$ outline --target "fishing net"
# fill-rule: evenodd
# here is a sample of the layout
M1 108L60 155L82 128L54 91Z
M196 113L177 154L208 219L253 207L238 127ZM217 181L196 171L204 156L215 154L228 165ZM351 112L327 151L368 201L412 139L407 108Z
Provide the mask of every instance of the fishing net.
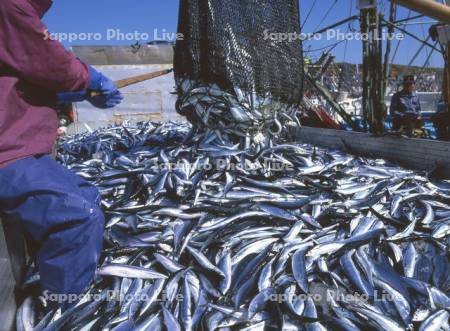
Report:
M303 64L298 2L293 0L234 0L230 1L210 0L185 0L181 2L178 31L185 37L177 42L174 61L176 82L179 96L176 110L197 127L215 129L240 135L260 132L276 134L280 132L284 120L296 121L295 112L302 99L303 79Z

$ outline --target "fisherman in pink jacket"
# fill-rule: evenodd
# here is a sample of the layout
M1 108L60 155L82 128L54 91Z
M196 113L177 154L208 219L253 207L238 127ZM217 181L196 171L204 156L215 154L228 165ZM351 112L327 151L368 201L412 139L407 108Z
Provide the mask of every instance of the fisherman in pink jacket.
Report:
M41 289L46 294L81 294L92 282L102 247L104 216L99 206L100 198L95 188L55 162L49 155L57 135L58 119L54 109L59 105L86 100L98 108L110 108L119 104L123 98L112 81L78 59L59 43L48 38L47 29L40 19L51 6L52 0L0 0L0 214L6 222L20 222L26 231L39 245L36 258L40 273ZM90 91L97 91L98 96L92 97Z

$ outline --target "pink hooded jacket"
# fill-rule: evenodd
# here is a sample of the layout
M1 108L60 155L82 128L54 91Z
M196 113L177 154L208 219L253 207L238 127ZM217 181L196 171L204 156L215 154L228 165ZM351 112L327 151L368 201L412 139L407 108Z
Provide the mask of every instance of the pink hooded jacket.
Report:
M56 137L58 121L54 107L56 103L56 94L60 92L78 91L87 88L89 81L88 68L58 42L47 38L47 29L40 19L51 6L52 0L0 0L0 167L11 163L19 159L33 155L50 153Z

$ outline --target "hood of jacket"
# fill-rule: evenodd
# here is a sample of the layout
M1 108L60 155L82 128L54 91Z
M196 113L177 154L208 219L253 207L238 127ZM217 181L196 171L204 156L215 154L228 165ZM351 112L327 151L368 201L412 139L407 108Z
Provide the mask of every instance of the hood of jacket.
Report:
M36 11L40 18L42 18L46 12L50 9L53 3L53 1L51 0L28 0L29 2L33 7Z

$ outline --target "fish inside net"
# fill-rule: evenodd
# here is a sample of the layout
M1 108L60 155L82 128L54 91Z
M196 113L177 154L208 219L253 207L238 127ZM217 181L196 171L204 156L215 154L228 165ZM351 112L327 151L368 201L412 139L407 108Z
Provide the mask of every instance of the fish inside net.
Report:
M181 0L178 31L183 35L183 40L177 40L174 63L178 94L177 111L187 117L196 129L214 129L239 137L265 137L278 135L285 121L299 122L295 115L302 98L303 86L303 69L302 46L300 38L292 38L285 40L287 36L300 36L299 5L297 0L234 0L230 1L210 0Z

